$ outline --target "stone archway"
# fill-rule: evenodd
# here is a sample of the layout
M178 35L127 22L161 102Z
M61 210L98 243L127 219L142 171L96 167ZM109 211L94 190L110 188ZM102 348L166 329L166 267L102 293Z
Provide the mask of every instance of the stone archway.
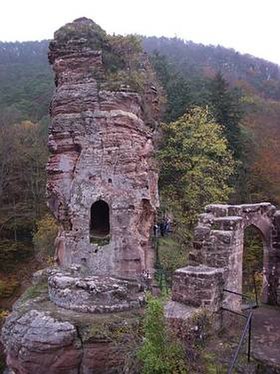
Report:
M224 269L224 273L225 289L240 293L242 292L242 267L243 249L244 231L248 226L253 225L259 229L263 236L264 250L264 267L266 270L269 286L263 301L272 304L280 304L279 295L280 263L280 215L272 204L268 203L260 203L258 204L234 205L227 205L213 204L206 207L204 213L200 215L198 224L195 229L194 236L193 249L189 256L190 264L195 266L202 265ZM224 304L231 309L240 309L240 299L234 295L227 294L224 299Z

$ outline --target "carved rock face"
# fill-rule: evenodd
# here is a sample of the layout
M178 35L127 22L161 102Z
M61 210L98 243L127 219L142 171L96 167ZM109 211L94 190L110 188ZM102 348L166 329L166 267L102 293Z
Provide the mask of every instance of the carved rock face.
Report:
M56 253L59 264L66 267L76 263L81 265L93 275L111 275L135 278L144 270L153 271L153 256L150 240L150 235L158 202L158 176L154 158L154 128L158 115L158 105L157 93L154 82L147 80L151 76L150 68L144 55L139 52L135 71L139 71L140 77L145 79L138 93L122 82L114 91L108 88L112 83L107 81L112 74L108 69L108 62L104 63L106 56L114 54L109 37L89 19L79 19L59 30L50 45L49 59L53 66L57 88L52 101L51 110L52 123L49 134L49 147L51 154L47 168L48 176L47 190L49 207L61 225L59 235L56 241ZM122 71L113 74L120 77L126 71L129 76L129 62L122 62Z

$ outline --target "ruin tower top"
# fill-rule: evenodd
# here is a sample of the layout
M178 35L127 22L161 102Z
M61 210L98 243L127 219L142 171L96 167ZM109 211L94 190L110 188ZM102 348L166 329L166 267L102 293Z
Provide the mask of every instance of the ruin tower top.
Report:
M56 88L50 108L51 124L49 131L49 147L51 154L47 168L48 176L47 186L48 204L60 226L59 234L56 240L56 257L59 264L65 268L76 263L92 275L107 275L131 278L137 278L144 272L153 272L153 253L151 243L151 236L158 200L158 174L154 156L154 140L160 114L161 100L160 89L146 55L142 50L140 41L134 36L110 36L90 19L80 18L59 29L49 47L49 60L54 69Z

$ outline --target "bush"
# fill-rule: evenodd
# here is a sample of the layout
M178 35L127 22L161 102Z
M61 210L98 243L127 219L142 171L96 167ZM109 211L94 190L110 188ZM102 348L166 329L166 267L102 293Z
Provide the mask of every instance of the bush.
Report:
M2 240L0 243L0 270L6 273L13 270L19 262L24 261L32 257L33 253L33 248L32 243L26 242L17 241L9 240Z
M159 238L158 252L159 260L160 265L165 272L172 273L177 269L186 266L187 262L187 252L186 248L177 241L170 236L166 237Z
M42 219L37 222L37 230L33 237L33 241L36 253L38 258L42 260L46 260L54 255L54 242L58 232L58 226L54 218L50 214L46 214Z
M0 280L0 298L7 298L11 297L19 286L20 284L18 281L12 278L5 280ZM0 321L1 319L1 310L0 312Z
M166 374L170 373L177 374L185 374L187 371L184 359L184 350L176 340L175 338L171 336L165 324L163 304L161 300L148 295L147 302L148 300L144 321L144 342L138 353L138 356L142 363L143 367L143 374Z

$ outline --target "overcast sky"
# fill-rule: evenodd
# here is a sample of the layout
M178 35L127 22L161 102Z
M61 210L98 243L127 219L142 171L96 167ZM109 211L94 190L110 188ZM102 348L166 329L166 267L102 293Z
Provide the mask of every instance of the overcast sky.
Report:
M168 36L177 36L184 39L205 44L221 45L233 48L242 53L248 53L280 64L280 49L279 45L280 29L280 0L73 0L1 0L0 23L0 41L19 41L48 39L52 38L54 31L66 23L83 16L93 19L97 23L108 32L121 34L136 33L145 35Z

